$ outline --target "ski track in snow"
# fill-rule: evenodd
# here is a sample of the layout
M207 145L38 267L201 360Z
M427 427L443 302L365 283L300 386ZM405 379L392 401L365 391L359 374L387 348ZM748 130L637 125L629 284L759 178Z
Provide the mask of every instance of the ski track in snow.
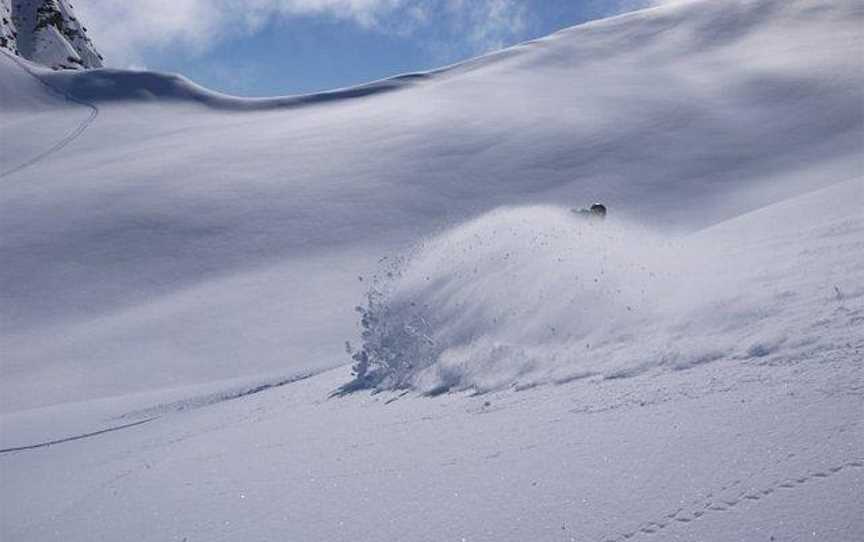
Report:
M157 417L153 417L142 420L87 433L82 434L35 444L0 449L0 454L4 454L43 448L55 445L93 437L125 429L144 424L157 419Z
M167 414L185 412L245 397L301 381L321 373L313 372L288 377L271 382L263 383L235 390L224 391L180 400L126 413L113 419L125 419L146 417L143 419L99 430L33 444L12 447L0 449L0 455L16 452L33 450L97 436L141 425L158 419Z
M684 507L680 507L660 518L640 523L636 528L605 539L604 542L620 542L658 534L662 531L677 524L688 524L710 514L727 511L739 505L751 504L770 497L774 494L783 491L796 489L804 485L826 479L845 471L864 468L864 458L844 462L827 468L809 470L805 475L782 479L761 487L752 487L738 490L731 498L710 493L703 499L694 500ZM720 488L717 493L726 492L741 484L742 480L736 480Z
M123 414L115 419L125 419L143 417L159 417L165 414L189 411L245 397L304 380L319 374L324 371L303 373L270 382L266 382L243 388L223 391L192 397L137 410Z
M8 57L31 77L35 79L52 93L59 95L66 100L91 109L88 117L78 125L75 129L52 146L19 165L12 168L6 171L0 172L0 179L4 178L28 168L38 163L55 152L59 151L76 139L95 121L99 114L99 109L95 104L89 103L78 99L66 92L64 92L48 83L34 73L22 62L17 57L6 52L5 50L1 52Z

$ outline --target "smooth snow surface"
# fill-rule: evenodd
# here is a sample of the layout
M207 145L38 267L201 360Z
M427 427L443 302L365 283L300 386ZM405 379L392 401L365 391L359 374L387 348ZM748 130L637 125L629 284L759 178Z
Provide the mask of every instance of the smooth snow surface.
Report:
M109 70L54 72L0 51L0 540L6 541L183 540L747 541L861 540L864 476L864 4L856 0L722 0L681 3L592 23L456 66L316 95L256 100L220 96L175 75ZM583 222L569 210L597 200L611 209L606 222ZM352 385L346 343L371 363L369 377Z

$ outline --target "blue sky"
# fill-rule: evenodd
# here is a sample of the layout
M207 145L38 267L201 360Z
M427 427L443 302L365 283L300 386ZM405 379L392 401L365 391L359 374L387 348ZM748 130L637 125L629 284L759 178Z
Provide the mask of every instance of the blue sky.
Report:
M181 73L207 87L227 93L248 96L266 96L305 93L347 86L402 73L435 68L550 33L569 26L655 4L659 0L134 0L78 0L76 7L95 42L110 65Z

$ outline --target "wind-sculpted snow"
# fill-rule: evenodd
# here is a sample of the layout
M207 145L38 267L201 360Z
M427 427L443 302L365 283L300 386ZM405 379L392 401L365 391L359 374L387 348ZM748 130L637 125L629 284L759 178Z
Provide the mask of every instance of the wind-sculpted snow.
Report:
M673 241L623 222L588 222L563 209L551 207L504 208L431 239L377 280L362 309L363 346L353 354L358 380L345 387L412 388L429 393L466 388L481 392L508 387L520 388L587 377L622 378L653 370L678 370L730 358L792 362L844 344L844 328L852 323L848 305L838 314L839 295L859 307L863 292L856 282L862 270L842 254L862 249L856 238L855 200L861 201L861 182L842 184L847 203L823 221L804 213L826 207L830 198L803 198L800 225L788 220L797 213L780 208L784 228L764 219L748 222L746 231L727 226L723 233L711 230ZM779 240L800 230L825 229L827 242L840 245L836 258L816 259ZM829 268L844 281L831 285ZM795 290L777 286L782 281L799 286ZM728 239L729 231L750 238Z

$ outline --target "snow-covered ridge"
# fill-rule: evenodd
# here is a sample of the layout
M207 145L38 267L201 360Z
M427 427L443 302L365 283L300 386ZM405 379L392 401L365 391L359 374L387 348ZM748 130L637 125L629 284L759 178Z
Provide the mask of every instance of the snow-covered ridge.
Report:
M87 34L87 30L75 15L72 6L68 0L0 0L0 47L22 57L55 70L77 70L102 67L102 58Z
M244 98L227 95L209 90L178 74L147 71L104 69L82 72L61 72L40 74L41 78L52 86L71 95L95 104L105 104L117 102L159 102L165 104L176 102L183 102L201 105L218 110L248 111L285 109L372 96L405 88L431 76L425 73L406 74L357 86L305 95L265 98Z
M452 77L465 77L476 71L499 72L543 70L551 63L575 67L586 62L615 62L618 58L647 50L654 61L663 61L665 47L675 42L692 55L711 55L724 49L740 46L758 34L761 24L806 25L806 18L847 23L862 17L860 6L852 0L842 0L818 8L797 2L735 0L712 5L704 2L686 3L668 8L654 8L597 21L563 30L552 35L456 64L424 72L408 73L355 86L311 94L268 98L244 98L227 95L207 89L178 74L112 69L104 69L40 75L51 85L78 98L95 104L122 101L185 101L225 110L260 110L290 108L372 96L410 87L421 82L443 81ZM34 16L42 27L51 27L44 21L65 21L57 25L76 39L70 41L80 55L81 62L73 60L73 66L54 64L44 58L21 53L24 57L48 66L98 68L102 67L101 56L95 50L65 0L44 0L45 5L38 10L50 10L51 18ZM810 84L794 75L766 74L771 80L755 80L753 85L774 84L778 95L801 92L803 84ZM18 13L28 13L43 0L22 3ZM21 28L23 17L12 18Z

